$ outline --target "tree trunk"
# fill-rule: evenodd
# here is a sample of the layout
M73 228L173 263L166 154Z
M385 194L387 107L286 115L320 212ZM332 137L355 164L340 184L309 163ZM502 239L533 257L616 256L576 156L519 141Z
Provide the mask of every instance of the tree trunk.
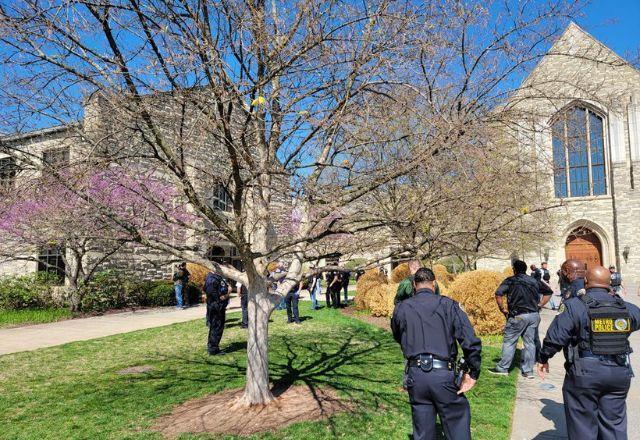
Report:
M269 381L268 340L268 322L275 305L274 295L268 293L265 281L260 276L249 281L248 292L249 297L248 306L248 319L247 362L246 385L244 393L238 404L247 406L254 405L265 405L274 400Z

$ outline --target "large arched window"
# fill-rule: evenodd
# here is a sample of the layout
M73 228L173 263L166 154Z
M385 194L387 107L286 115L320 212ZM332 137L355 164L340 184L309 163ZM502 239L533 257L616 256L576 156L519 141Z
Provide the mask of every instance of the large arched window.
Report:
M604 147L604 139L603 118L590 109L578 106L572 107L560 114L552 125L553 145L554 177L555 196L559 198L588 196L593 195L603 195L607 193L607 186Z

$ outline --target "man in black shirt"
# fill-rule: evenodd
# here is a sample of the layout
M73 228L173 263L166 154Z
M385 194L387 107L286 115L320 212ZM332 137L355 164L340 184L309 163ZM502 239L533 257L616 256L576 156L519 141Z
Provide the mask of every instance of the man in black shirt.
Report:
M400 344L407 363L405 382L412 408L414 440L430 440L436 437L436 414L439 415L447 438L459 440L471 439L470 428L470 407L464 393L473 388L480 374L481 354L481 341L475 336L473 328L466 314L454 300L434 294L435 275L432 270L427 268L420 268L414 276L415 295L397 304L392 317L391 326L395 340ZM459 389L455 385L453 368L458 354L457 347L458 342L461 347L466 361L470 368L469 373L465 374Z
M518 338L522 337L524 346L521 367L523 377L531 379L535 378L533 370L537 355L537 332L540 321L539 309L548 302L553 292L547 285L526 274L527 266L525 262L520 260L516 260L512 263L515 275L505 279L496 291L495 296L498 307L507 319L504 331L502 351L502 358L494 368L489 370L492 374L507 375L515 353ZM506 307L505 306L504 296L508 297Z

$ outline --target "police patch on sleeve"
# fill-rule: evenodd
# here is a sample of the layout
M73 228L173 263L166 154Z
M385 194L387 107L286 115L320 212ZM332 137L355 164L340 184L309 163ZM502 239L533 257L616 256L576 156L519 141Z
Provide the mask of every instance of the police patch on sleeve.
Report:
M563 313L566 309L565 305L564 303L559 306L558 311L559 314Z

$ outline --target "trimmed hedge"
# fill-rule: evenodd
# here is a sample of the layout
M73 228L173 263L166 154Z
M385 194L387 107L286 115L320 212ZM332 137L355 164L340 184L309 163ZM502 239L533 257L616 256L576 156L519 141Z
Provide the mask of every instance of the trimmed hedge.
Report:
M118 271L110 270L96 273L91 281L79 287L77 293L81 299L79 307L80 311L86 313L102 313L108 310L119 309L131 307L154 307L175 305L174 283L170 280L140 281L129 277ZM46 276L39 274L32 275L5 277L0 278L0 310L44 309L62 307L68 307L68 300L62 297L58 298L54 295L54 286L58 283L49 281ZM186 290L186 299L189 304L200 303L202 292L196 284L190 282Z
M494 299L495 290L505 277L499 272L477 270L459 274L455 278L447 271L445 266L435 265L434 270L442 295L450 297L458 302L468 315L477 333L482 335L497 334L502 331L504 324L504 317L499 311ZM358 281L355 302L357 309L370 311L371 315L390 317L394 309L394 300L398 284L389 281L376 270L366 272ZM392 274L392 278L397 279L401 273L399 269L396 278Z
M0 277L0 309L11 310L54 308L61 305L55 300L53 293L53 287L56 283L49 280L47 276L42 274L31 274L22 276Z
M496 304L494 297L495 292L500 283L505 279L504 275L499 272L484 270L477 270L459 274L447 290L447 296L459 302L461 306L466 312L477 333L483 335L497 334L501 332L505 323L505 318L499 310Z
M146 307L169 306L176 305L173 282L169 280L143 281L137 281L130 278L117 271L106 271L96 274L90 282L80 288L82 299L80 307L81 312L96 312L101 313L108 310L132 307ZM186 290L186 298L189 304L199 303L201 299L201 290L193 283L189 283Z

